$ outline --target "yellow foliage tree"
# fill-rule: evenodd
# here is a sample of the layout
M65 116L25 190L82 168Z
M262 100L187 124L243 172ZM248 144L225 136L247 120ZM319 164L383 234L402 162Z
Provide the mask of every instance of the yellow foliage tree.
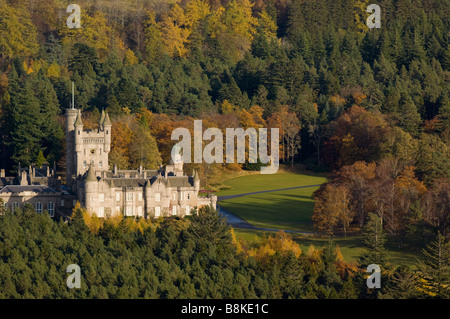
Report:
M132 50L128 49L125 53L125 63L128 65L134 65L138 63L139 61L138 59Z
M274 21L270 15L264 10L259 14L258 22L260 29L260 33L261 31L263 35L264 34L267 39L273 39L277 37L277 26L276 21Z
M59 65L54 61L49 67L47 70L47 76L50 78L60 78L61 74L61 70Z
M188 38L191 32L188 21L186 17L182 8L176 4L171 8L168 14L164 16L160 24L160 28L163 35L162 40L166 51L169 55L173 57L177 56L182 58L187 52L186 44L189 42Z
M111 27L107 24L107 20L101 12L97 11L91 16L88 15L86 10L82 10L82 21L81 28L74 28L72 29L68 28L65 22L61 25L59 31L63 44L73 44L82 42L95 48L104 56L111 48L115 38Z

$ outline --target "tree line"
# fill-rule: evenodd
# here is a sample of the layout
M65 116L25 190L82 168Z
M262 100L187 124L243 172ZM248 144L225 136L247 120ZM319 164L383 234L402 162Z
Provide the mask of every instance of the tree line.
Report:
M365 228L366 250L357 266L345 263L338 247L331 241L321 250L310 247L307 252L302 252L297 243L283 232L267 237L251 247L242 240L237 240L234 232L212 207L204 207L195 212L190 220L173 218L150 221L125 218L114 218L110 220L93 220L78 205L74 210L74 217L68 222L52 220L48 214L36 214L31 207L25 206L23 210L0 212L0 298L223 298L300 298L304 299L401 298L448 298L450 274L449 270L450 244L441 236L424 250L424 256L418 265L420 272L412 272L406 267L394 267L384 263L385 257L383 238L376 215L371 215L370 221ZM383 284L381 290L367 288L365 267L368 260L383 263ZM67 274L66 269L69 264L78 264L81 270L81 289L69 289L66 285Z

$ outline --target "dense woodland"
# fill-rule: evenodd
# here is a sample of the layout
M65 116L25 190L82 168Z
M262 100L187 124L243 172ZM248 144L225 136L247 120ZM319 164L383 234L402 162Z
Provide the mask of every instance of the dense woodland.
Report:
M250 247L245 247L235 239L234 233L214 209L207 207L201 209L191 220L167 219L156 221L117 218L105 221L95 220L78 207L70 223L53 221L47 214L35 214L33 207L25 207L23 211L4 212L0 217L0 298L309 298L351 299L356 298L448 298L450 244L444 244L442 236L424 250L424 257L418 263L419 271L413 274L403 267L390 268L386 262L382 240L383 236L376 231L377 216L372 214L365 230L367 251L361 257L361 266L365 266L367 260L383 263L383 289L368 289L366 283L367 275L362 269L344 262L339 249L332 241L321 251L312 246L304 253L289 236L281 232ZM71 264L78 264L81 269L81 288L68 289L66 285L67 267Z
M155 167L168 161L174 141L169 140L172 130L178 127L193 128L193 119L203 119L203 128L280 127L280 161L290 165L300 164L309 170L331 173L330 180L315 195L314 224L319 231L332 236L361 231L377 217L387 235L394 237L400 247L408 241L425 246L430 243L444 244L438 232L448 237L450 221L450 57L449 34L450 0L381 0L376 3L382 8L381 29L367 29L366 24L368 0L148 0L76 1L82 8L82 29L68 29L66 25L68 0L0 0L0 166L13 175L19 164L57 163L58 171L65 172L64 139L64 110L71 104L71 81L75 83L75 107L83 109L85 128L95 128L102 108L111 113L113 141L109 162L122 168ZM298 258L276 256L276 261L263 265L271 269L263 272L259 260L238 257L226 243L215 256L206 254L192 241L178 240L190 233L184 222L167 221L156 230L128 231L111 241L110 234L91 234L79 226L51 223L43 217L19 215L2 216L2 223L12 223L24 231L37 233L26 243L19 231L13 236L2 226L2 240L17 241L2 246L3 268L16 267L4 261L16 257L26 269L35 257L23 257L32 250L7 249L41 240L36 229L47 229L52 248L39 244L36 253L61 252L75 245L74 255L92 256L85 263L117 263L116 270L134 268L135 277L105 275L103 288L82 290L80 296L126 296L128 290L113 287L135 286L132 296L173 297L187 296L292 297L343 295L361 297L362 284L341 274L341 286L318 280L316 285L304 253ZM156 258L152 267L163 272L157 290L142 289L155 273L138 270L144 262L146 249ZM259 165L245 164L203 165L197 167L206 183L219 169L258 169ZM54 293L69 297L71 292L29 292L40 285L3 281L2 286L12 287L6 297L22 292L38 296ZM41 276L62 276L63 255L52 265L41 266ZM292 278L278 277L282 267L301 267L303 276ZM292 280L279 291L268 289L278 280ZM231 282L224 274L231 277L235 286L215 286L207 282ZM314 286L307 291L296 284L302 280ZM405 270L395 278L400 281L413 275ZM75 243L63 247L57 236ZM183 256L194 256L183 267ZM191 255L192 248L203 252ZM212 259L217 268L208 268ZM243 249L250 255L256 251Z

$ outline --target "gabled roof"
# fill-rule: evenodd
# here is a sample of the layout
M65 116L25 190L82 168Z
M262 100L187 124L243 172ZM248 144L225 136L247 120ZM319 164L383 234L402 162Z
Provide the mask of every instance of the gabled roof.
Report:
M189 177L187 176L168 176L167 179L167 187L192 187L191 182L190 184Z
M8 185L0 189L0 193L13 193L28 192L43 193L54 194L58 192L48 186L42 185Z

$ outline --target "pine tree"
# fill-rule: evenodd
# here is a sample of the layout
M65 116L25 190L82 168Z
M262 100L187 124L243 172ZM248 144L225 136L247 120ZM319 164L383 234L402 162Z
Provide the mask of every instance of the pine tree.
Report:
M226 245L227 243L231 243L231 235L225 218L219 215L217 211L211 206L202 206L197 212L193 214L191 226L190 224L188 231L190 235L196 241L201 244L210 243L216 245Z
M437 239L425 248L422 251L423 256L419 262L418 266L419 270L419 276L421 280L421 290L429 296L437 298L450 298L450 242L446 240L444 236L439 233Z
M364 268L371 264L375 264L381 267L385 267L388 260L387 257L384 245L386 241L383 229L382 221L380 217L373 213L369 213L367 222L363 230L363 241L367 251L358 258L360 266Z
M419 297L419 293L417 290L417 276L413 273L406 267L399 267L395 272L392 278L389 282L387 287L384 292L380 297L380 299L415 299Z

